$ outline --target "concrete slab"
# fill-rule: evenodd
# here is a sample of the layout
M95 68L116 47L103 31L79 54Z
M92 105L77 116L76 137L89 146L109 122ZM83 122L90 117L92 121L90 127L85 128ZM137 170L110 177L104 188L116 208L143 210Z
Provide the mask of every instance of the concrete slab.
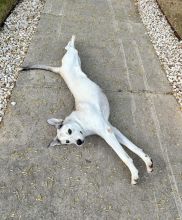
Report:
M80 53L83 69L91 79L101 85L108 97L111 108L111 122L117 126L126 136L152 156L155 167L154 171L151 175L147 174L143 162L135 155L128 151L140 172L140 183L134 187L130 185L130 175L128 170L108 145L97 136L89 137L83 147L65 146L49 149L45 148L55 134L55 130L45 122L50 117L58 117L63 118L74 109L74 100L64 82L59 76L43 71L32 71L20 74L16 87L13 92L11 100L17 102L15 106L9 105L6 115L0 129L0 213L1 219L32 219L41 220L64 219L68 220L77 219L111 220L126 219L148 219L152 220L161 219L182 219L181 200L182 193L181 174L181 162L182 144L181 133L182 115L174 98L169 94L170 88L150 42L144 32L144 28L140 20L133 3L128 0L118 1L113 0L69 1L47 0L37 31L32 41L24 64L32 63L44 63L57 66L61 64L61 59L64 53L64 48L72 33L77 35L76 45ZM120 16L119 10L128 12Z
M134 124L131 109L131 94L125 93L107 92L111 105L111 121L129 137L133 141L140 146L154 158L155 168L154 174L149 176L146 172L144 165L135 155L131 154L137 166L140 170L141 179L137 189L131 186L129 182L130 175L127 169L113 151L100 138L96 137L89 138L83 148L71 147L56 147L48 150L46 146L55 134L55 130L47 125L46 119L53 115L57 117L64 117L72 110L74 102L69 92L64 92L62 88L55 89L35 87L19 87L15 90L12 100L18 101L16 106L11 106L5 120L1 135L1 155L3 155L3 160L1 160L1 172L3 188L2 199L3 203L1 207L6 212L2 213L4 217L12 208L11 202L14 202L14 209L21 213L23 219L40 219L42 215L46 219L51 219L55 214L55 219L61 216L67 215L67 219L71 219L75 218L79 219L92 218L99 219L112 218L113 219L124 218L132 219L134 215L140 218L145 214L146 219L156 219L156 215L160 215L162 219L177 216L177 214L167 174L166 164L162 157L158 143L154 124L150 117L150 109L147 103L147 99L145 95L135 95L136 105L137 106L136 117L137 125ZM152 218L153 209L154 211L157 205L160 207L160 212L156 212ZM49 96L49 102L46 101ZM127 188L127 194L124 192ZM12 194L11 198L7 196ZM59 96L64 93L62 97ZM136 204L140 201L139 205Z

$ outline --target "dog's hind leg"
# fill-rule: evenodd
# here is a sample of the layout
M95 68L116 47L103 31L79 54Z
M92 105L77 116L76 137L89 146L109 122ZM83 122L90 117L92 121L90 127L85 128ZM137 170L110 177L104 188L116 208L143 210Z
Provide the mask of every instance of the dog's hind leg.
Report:
M81 61L79 56L78 53L77 49L75 47L75 35L73 35L71 39L68 43L65 48L67 51L65 55L63 56L62 60L62 64L63 68L66 66L76 66L74 67L79 66L81 69Z
M144 152L141 148L138 147L134 144L117 129L118 128L112 127L116 137L121 144L125 146L137 155L145 162L147 170L149 173L153 171L153 162L151 158L146 154Z
M73 35L71 39L68 43L66 47L64 48L67 50L71 48L75 48L74 44L75 42L75 35Z

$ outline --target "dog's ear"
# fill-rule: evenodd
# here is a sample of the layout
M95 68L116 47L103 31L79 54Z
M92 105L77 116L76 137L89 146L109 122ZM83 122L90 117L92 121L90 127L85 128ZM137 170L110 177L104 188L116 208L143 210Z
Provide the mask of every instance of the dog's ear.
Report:
M48 124L55 126L57 129L61 128L63 124L63 119L60 119L52 118L47 120Z
M49 148L50 147L57 146L55 145L60 145L62 143L60 141L56 136L49 144L47 147Z

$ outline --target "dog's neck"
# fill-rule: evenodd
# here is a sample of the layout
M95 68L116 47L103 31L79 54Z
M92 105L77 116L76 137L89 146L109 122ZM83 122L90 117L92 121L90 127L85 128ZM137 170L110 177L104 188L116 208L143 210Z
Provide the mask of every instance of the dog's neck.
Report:
M92 133L94 132L90 131L88 123L87 126L84 120L82 120L83 118L83 114L79 114L81 113L78 111L73 111L70 115L65 118L64 123L64 124L71 123L75 123L79 130L83 133L84 137L94 134Z
M68 116L66 117L63 123L64 124L71 124L69 123L74 124L75 124L79 131L80 130L86 138L86 135L87 137L85 129L83 128L82 124L78 118L78 117L75 116L78 114L74 114L77 112L73 112Z

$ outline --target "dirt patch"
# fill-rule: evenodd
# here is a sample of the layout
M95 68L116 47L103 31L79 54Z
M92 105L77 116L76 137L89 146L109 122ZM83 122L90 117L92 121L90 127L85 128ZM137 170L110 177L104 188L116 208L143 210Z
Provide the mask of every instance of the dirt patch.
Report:
M7 16L10 12L15 6L17 4L18 0L0 0L0 24L1 26L4 20L5 20Z
M181 39L182 39L182 0L157 0L157 1L161 8L163 12L166 16L168 20L171 25L175 30Z

